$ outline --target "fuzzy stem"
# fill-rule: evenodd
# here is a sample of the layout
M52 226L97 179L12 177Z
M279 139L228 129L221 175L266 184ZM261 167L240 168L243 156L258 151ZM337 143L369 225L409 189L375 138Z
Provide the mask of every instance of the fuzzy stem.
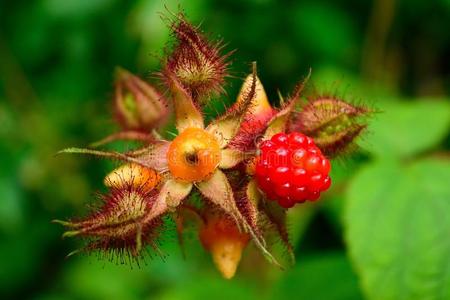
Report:
M120 131L122 132L114 133L100 140L90 144L89 147L96 148L103 145L108 144L115 141L122 140L138 141L143 142L148 142L152 140L153 140L153 138L150 134L138 131Z
M84 154L96 156L106 158L111 158L120 160L128 162L132 162L140 165L146 167L148 167L139 160L121 153L115 152L102 151L90 149L82 148L70 147L72 148L67 148L60 151L55 155L58 155L67 153L72 154Z

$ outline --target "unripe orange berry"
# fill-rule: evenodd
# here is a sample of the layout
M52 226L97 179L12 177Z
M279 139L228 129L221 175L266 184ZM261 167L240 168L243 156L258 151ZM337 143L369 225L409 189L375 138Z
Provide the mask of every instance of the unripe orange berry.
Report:
M109 187L114 187L118 189L127 186L132 186L135 188L141 188L143 192L148 192L152 190L160 181L161 177L155 170L141 166L137 164L133 163L129 163L123 165L109 173L104 180L104 184Z
M199 237L202 244L207 251L211 252L214 262L218 270L220 271L224 278L229 279L233 277L241 259L243 249L245 248L248 243L250 238L249 234L241 232L239 230L235 224L231 219L221 216L212 216L201 229L199 233Z
M192 182L201 181L209 177L217 167L221 159L221 153L219 144L216 138L206 131L199 128L187 128L173 140L167 153L168 166L171 173L176 179Z

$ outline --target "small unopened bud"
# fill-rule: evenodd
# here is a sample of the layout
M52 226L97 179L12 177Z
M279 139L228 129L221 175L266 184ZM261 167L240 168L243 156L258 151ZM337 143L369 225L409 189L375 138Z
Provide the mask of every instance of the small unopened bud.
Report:
M333 98L320 98L311 101L306 105L301 108L299 112L294 113L289 125L289 130L301 132L313 138L317 146L328 156L335 156L347 150L353 145L355 140L367 126L361 121L361 117L368 115L370 112L367 108L352 105L344 101Z
M229 54L222 56L220 54L221 46L220 42L212 43L205 39L198 29L186 21L183 15L180 14L176 20L171 25L171 29L176 40L174 49L167 59L164 73L168 72L175 75L186 90L189 91L192 97L196 101L205 101L211 94L223 92L223 88L224 78L227 74L227 64L226 60Z
M120 125L125 129L130 130L134 130L149 131L160 126L165 120L168 113L167 101L156 89L146 82L129 72L119 67L116 72L115 91L114 107L116 116Z
M248 243L250 238L249 234L241 232L239 230L233 221L225 216L215 215L211 215L207 218L206 222L200 230L199 235L200 240L205 249L211 253L215 264L217 268L225 279L230 279L234 276L242 256L242 252Z

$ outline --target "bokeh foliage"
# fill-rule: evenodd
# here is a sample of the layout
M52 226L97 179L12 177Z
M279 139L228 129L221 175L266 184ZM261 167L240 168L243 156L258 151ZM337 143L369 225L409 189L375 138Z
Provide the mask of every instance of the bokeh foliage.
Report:
M0 1L0 258L0 299L253 299L450 299L450 138L450 60L450 2L446 0L426 1L387 0L359 1L228 0L224 1L140 0L130 1L108 0ZM192 231L186 243L187 260L183 259L173 233L163 237L160 247L167 257L148 259L146 264L132 268L81 255L65 259L66 254L80 246L77 240L61 240L62 228L49 223L53 219L85 214L94 190L104 190L101 179L115 164L83 157L53 157L57 150L74 145L84 146L114 131L115 126L110 116L110 101L114 66L120 65L150 79L158 67L163 48L170 46L170 36L160 13L167 13L164 4L174 11L181 5L192 22L199 24L214 39L221 38L228 43L226 50L238 49L233 57L228 95L216 101L210 112L220 110L234 98L251 61L258 60L259 74L273 103L278 104L278 89L285 95L312 68L312 84L308 91L337 95L377 110L361 143L361 150L333 163L334 186L317 205L303 205L291 212L290 229L296 250L297 264L283 272L271 267L251 248L247 250L238 275L232 282L221 279ZM120 144L123 149L132 145Z

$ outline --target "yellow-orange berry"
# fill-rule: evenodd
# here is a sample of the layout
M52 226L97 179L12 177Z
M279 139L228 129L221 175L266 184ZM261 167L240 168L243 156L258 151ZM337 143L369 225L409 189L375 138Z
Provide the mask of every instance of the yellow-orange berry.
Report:
M129 163L121 166L111 172L106 176L104 180L104 184L109 187L113 187L119 189L125 186L132 186L136 188L141 188L143 192L148 192L152 190L160 181L161 177L155 170L148 168L142 166L134 163Z
M199 232L199 238L204 248L211 253L214 262L218 270L220 271L224 278L229 279L234 276L242 256L242 252L250 240L250 237L248 233L240 232L239 230L232 220L226 217L216 215L209 218Z
M198 128L187 128L173 140L167 153L168 165L170 171L173 176L178 179L191 182L201 181L209 177L217 167L221 159L221 150L218 142L216 138L205 130Z

